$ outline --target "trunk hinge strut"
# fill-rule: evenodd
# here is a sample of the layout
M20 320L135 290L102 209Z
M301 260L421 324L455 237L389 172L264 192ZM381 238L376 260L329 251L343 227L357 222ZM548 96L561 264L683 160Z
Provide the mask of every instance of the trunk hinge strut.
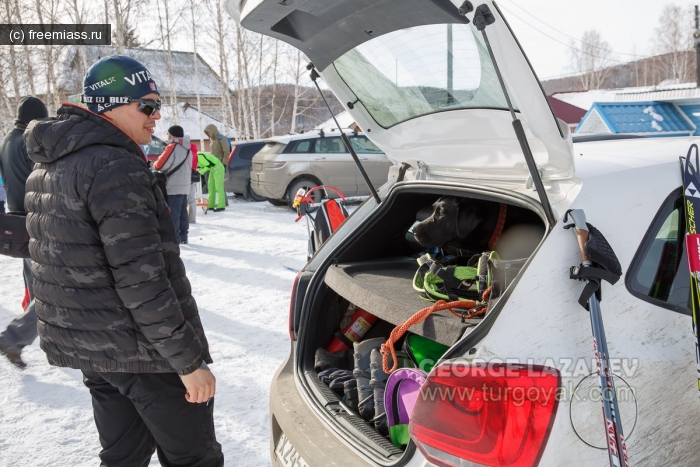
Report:
M371 182L348 138L340 126L336 118L320 88L316 80L320 77L315 68L312 62L307 65L307 69L310 70L310 77L317 89L322 99L329 111L340 133L340 135L346 147L350 153L360 172L372 195L378 204L380 204L381 200Z
M501 73L491 47L485 30L486 26L495 23L495 17L486 4L482 4L475 10L473 21L475 27L481 32L509 109L513 120L512 124L526 161L533 183L538 194L550 226L555 225L556 221L550 204L538 169L535 162L523 128L522 123L516 116ZM459 8L459 13L465 15L473 10L473 7L469 1L465 1L463 5Z

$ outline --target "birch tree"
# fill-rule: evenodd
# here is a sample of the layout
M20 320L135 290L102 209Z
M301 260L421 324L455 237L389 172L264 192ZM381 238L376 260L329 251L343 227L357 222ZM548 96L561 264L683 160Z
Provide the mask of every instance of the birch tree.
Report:
M84 3L81 5L78 0L71 0L68 10L68 14L74 24L87 24L87 14ZM77 47L78 59L78 71L80 77L84 76L88 67L85 45L78 45Z
M693 48L692 37L692 28L690 12L676 5L666 4L663 9L659 21L659 25L655 30L655 50L660 54L665 54L661 57L660 64L666 79L672 79L682 82L693 80L695 71L692 55L686 52Z
M31 52L32 48L28 46L24 46L22 49L24 56L24 65L26 82L29 86L29 91L32 96L36 96L36 90L34 76L34 65L31 58ZM23 17L25 17L25 10L28 7L24 5L20 7L19 0L14 0L14 13L19 23L24 25Z
M61 104L57 79L56 66L57 60L60 54L61 47L53 45L45 44L43 48L46 71L46 82L47 89L46 104L53 100L54 111L59 108ZM40 24L55 24L59 23L58 0L35 0L35 10Z
M161 48L165 48L166 54L166 65L168 78L170 85L169 100L172 107L173 121L175 124L179 124L179 114L177 106L177 88L173 71L173 66L171 36L176 24L171 24L169 8L167 4L163 1L163 15L161 12L161 0L156 0L156 4L160 26L159 30L161 42Z
M9 69L12 85L14 92L15 100L18 101L21 95L20 82L18 72L21 68L18 58L16 47L8 45L3 47L7 54L3 53L3 58L7 59L7 65L6 69ZM9 0L4 1L2 16L3 16L3 22L9 23L13 23L16 18L17 20L15 13Z
M573 66L574 71L578 73L581 84L585 90L595 89L599 89L610 72L611 57L612 53L611 48L608 42L604 41L598 31L594 29L584 32L580 42L571 41L570 46L570 61Z
M199 150L204 150L202 134L201 102L200 93L200 82L198 62L198 57L196 35L196 23L197 11L194 0L190 0L189 4L192 22L191 25L192 29L193 51L193 65L195 80L196 97L198 121L197 139L199 140Z

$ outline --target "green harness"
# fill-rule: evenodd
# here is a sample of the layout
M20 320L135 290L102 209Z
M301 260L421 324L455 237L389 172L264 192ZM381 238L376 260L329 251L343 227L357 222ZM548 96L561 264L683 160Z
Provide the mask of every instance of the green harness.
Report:
M489 251L469 258L462 256L448 256L439 260L429 253L425 254L417 259L419 267L413 279L413 288L425 299L431 301L443 300L448 301L481 301L483 293L491 286L491 274L488 261L499 258L495 251Z

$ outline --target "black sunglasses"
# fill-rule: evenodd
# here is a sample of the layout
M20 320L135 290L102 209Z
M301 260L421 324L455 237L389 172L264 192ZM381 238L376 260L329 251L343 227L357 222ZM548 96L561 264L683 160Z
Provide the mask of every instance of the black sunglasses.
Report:
M161 100L146 99L142 99L130 98L129 102L139 102L138 111L143 113L150 117L152 117L155 113L161 109Z

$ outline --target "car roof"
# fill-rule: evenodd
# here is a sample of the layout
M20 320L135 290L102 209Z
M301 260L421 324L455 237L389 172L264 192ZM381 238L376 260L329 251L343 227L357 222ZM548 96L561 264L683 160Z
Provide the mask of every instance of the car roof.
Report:
M266 137L265 142L274 142L283 144L287 144L292 141L314 138L337 136L341 133L336 129L332 129L328 131L322 130L310 130L303 133L284 135L267 138ZM354 130L348 129L343 129L343 133L349 135L353 135L355 134ZM365 135L361 132L357 132L357 135Z

